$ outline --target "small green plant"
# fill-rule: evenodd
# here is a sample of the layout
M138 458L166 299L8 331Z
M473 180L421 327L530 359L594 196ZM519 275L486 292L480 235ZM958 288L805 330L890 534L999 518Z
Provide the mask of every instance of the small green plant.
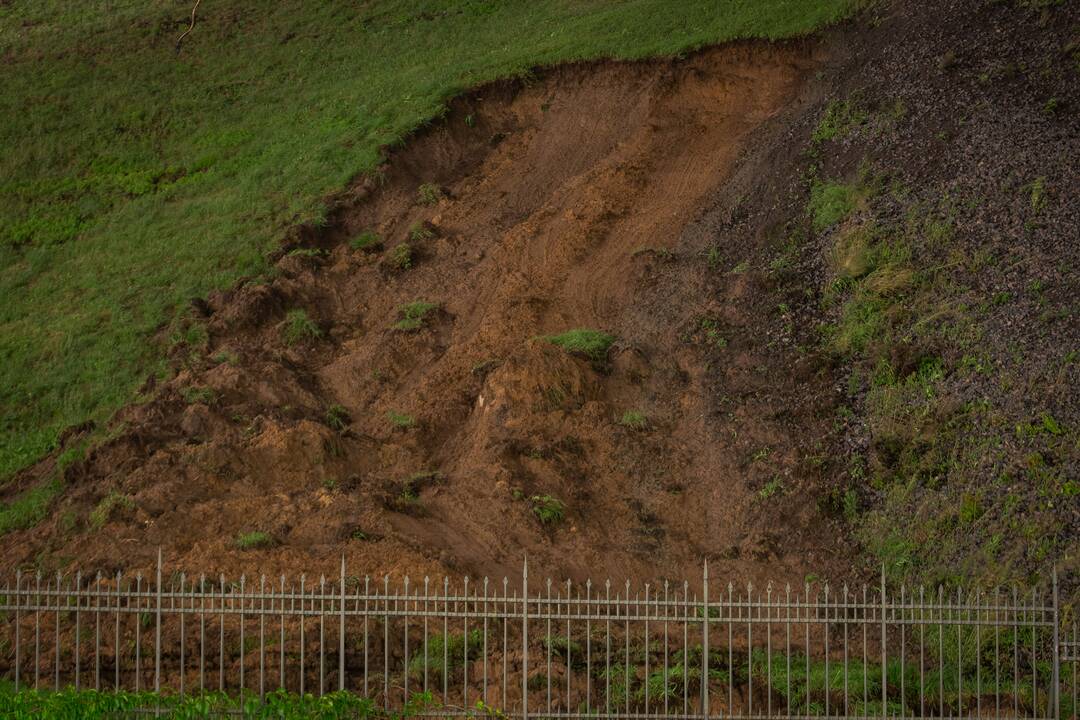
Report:
M288 257L295 257L312 258L324 256L326 252L318 248L296 248L288 253Z
M1045 177L1038 177L1033 182L1026 186L1029 194L1030 207L1033 214L1037 214L1044 210L1048 202L1046 179Z
M421 203L427 205L436 205L444 196L444 192L438 185L431 183L424 183L418 187L418 196Z
M426 670L430 679L434 680L442 678L444 672L450 673L459 668L464 662L467 649L471 660L478 657L483 647L483 636L479 630L470 630L467 636L461 633L452 633L448 635L437 633L431 636L425 646L421 645L410 659L408 669L409 675L418 680L422 679Z
M91 526L95 529L99 529L105 525L115 512L134 509L134 502L131 497L114 490L108 493L95 507L90 513L89 518Z
M366 251L373 251L381 247L382 242L380 236L372 230L365 230L350 241L350 247L355 250Z
M748 261L744 260L733 267L728 273L730 275L736 275L745 273L749 269L749 265Z
M779 477L772 477L759 491L759 496L762 500L766 500L782 492L784 488L784 485Z
M828 140L842 139L856 128L864 124L868 118L868 114L851 101L839 101L835 100L830 102L821 121L812 136L812 142L818 143Z
M629 410L624 412L619 421L620 424L632 430L644 430L647 426L647 417L641 411L635 410Z
M216 352L211 358L213 362L221 364L235 365L239 363L239 358L237 354L227 349L223 349Z
M338 484L336 478L329 476L323 478L322 483L323 488L329 492L333 492L337 488Z
M391 250L386 260L387 266L392 270L396 272L401 272L409 269L412 267L414 260L412 247L406 243L400 243Z
M428 315L439 307L439 303L432 303L418 300L400 307L398 310L402 317L393 327L398 330L409 331L418 330L423 326Z
M758 450L752 455L751 459L751 463L755 463L760 462L764 460L769 456L771 452L771 448L766 446Z
M203 404L210 405L215 401L216 395L212 388L191 386L184 388L180 391L182 397L187 404Z
M263 549L272 546L274 542L273 538L267 533L260 531L255 531L239 535L236 540L236 547L241 550Z
M413 416L393 410L389 410L386 415L388 419L395 428L402 429L408 429L415 426L416 422Z
M563 503L550 495L535 495L530 498L531 508L533 512L543 525L552 525L561 522L565 516L565 509Z
M338 404L333 404L327 410L325 416L325 422L331 428L339 432L344 431L347 427L351 420L349 413L344 407Z
M282 331L285 342L289 346L302 342L313 341L319 339L323 333L317 324L309 318L305 310L301 309L294 309L287 312Z
M419 222L412 225L409 230L408 236L410 241L415 242L419 242L431 239L435 237L435 233L429 226L424 223Z
M809 206L814 230L820 232L827 229L847 217L855 207L858 198L858 194L855 187L841 183L831 182L815 182L812 186Z
M720 265L722 258L720 250L716 245L712 245L707 254L707 265L710 270L716 270Z
M615 340L614 336L600 331L588 329L573 329L558 335L546 336L545 340L571 353L585 356L594 361L599 361L604 359Z

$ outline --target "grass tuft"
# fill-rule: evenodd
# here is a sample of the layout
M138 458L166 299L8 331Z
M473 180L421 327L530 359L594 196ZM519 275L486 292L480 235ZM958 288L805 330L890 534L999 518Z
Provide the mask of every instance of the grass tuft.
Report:
M133 499L129 496L116 491L112 491L95 506L88 517L92 528L99 529L105 525L117 511L132 510L135 505Z
M366 251L373 251L379 249L382 243L380 236L375 232L368 230L361 233L350 241L350 247L355 250Z
M647 428L648 422L646 415L642 412L637 410L626 410L619 420L619 424L633 430L643 430Z
M399 312L402 317L393 327L398 330L409 331L417 330L424 326L426 320L430 313L438 308L440 304L421 301L415 301L399 308Z
M274 539L267 533L260 531L254 531L239 535L236 540L236 547L241 550L264 549L274 545Z
M416 426L416 421L413 416L393 410L389 410L386 415L391 424L396 428L401 429L408 429Z
M309 318L305 310L301 309L295 309L288 312L282 330L283 337L287 345L294 345L298 343L314 341L322 337L323 333L317 324Z
M558 335L546 336L545 340L571 353L581 355L595 361L603 360L607 355L608 351L615 340L614 336L600 331L588 329L573 329Z

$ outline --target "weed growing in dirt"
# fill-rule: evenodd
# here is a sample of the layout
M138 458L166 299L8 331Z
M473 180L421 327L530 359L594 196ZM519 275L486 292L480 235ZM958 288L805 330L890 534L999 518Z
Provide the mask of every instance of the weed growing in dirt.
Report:
M386 259L386 264L393 272L402 272L411 268L413 264L414 260L412 247L406 243L400 243L392 249Z
M431 239L435 237L435 233L433 229L424 223L418 222L411 226L408 233L409 240L412 242L420 242Z
M288 253L289 257L315 258L324 256L326 253L322 249L314 248L296 248Z
M857 197L856 188L852 185L834 182L816 182L811 186L810 209L814 230L820 232L827 229L848 216L855 207Z
M290 346L302 342L314 341L322 337L323 333L316 323L310 319L305 310L301 309L293 309L288 312L282 328L282 332L285 343Z
M841 139L858 127L866 123L869 115L853 101L842 101L834 100L829 103L819 124L812 136L812 141L818 143L829 140Z
M418 191L418 197L420 202L425 205L436 205L444 196L444 192L438 185L430 183L426 183L419 186Z
M415 301L406 305L399 307L398 311L402 317L393 327L398 330L409 331L417 330L424 326L425 321L430 313L438 308L440 304L421 301Z
M642 412L637 410L629 410L624 412L619 421L620 424L632 430L643 430L647 428L648 423L646 415Z
M212 361L216 363L223 364L235 365L239 362L239 358L236 353L226 349L224 349L216 352L211 358Z
M366 251L373 251L378 249L382 246L382 241L379 235L372 231L368 230L362 232L350 241L350 247L355 250Z
M343 432L348 426L351 421L350 416L346 408L339 404L334 404L329 407L325 414L325 420L327 425L332 429L339 432Z
M582 355L594 361L600 361L606 358L608 351L615 340L614 336L600 331L588 329L574 329L558 335L546 336L547 341L571 353Z
M134 502L131 497L117 491L112 491L95 506L88 517L92 528L100 530L117 511L130 510L134 508Z
M269 547L274 544L273 538L267 533L260 531L255 531L239 535L235 543L237 548L241 550L262 549Z
M535 495L530 498L531 508L533 512L543 525L553 525L562 521L565 517L565 508L562 502L550 495Z
M780 493L785 489L782 480L778 477L773 477L760 489L758 494L761 500L766 500Z
M180 391L182 397L187 404L204 404L208 405L213 404L216 398L216 394L212 388L191 386L184 388Z
M395 428L402 429L408 429L415 426L416 422L413 416L393 410L389 410L387 413L387 418Z
M408 670L410 677L422 682L425 670L431 682L440 681L444 673L452 673L462 665L467 651L472 658L477 658L483 647L483 636L479 630L471 630L468 634L454 633L447 635L436 633L429 638L425 648L422 644L416 654L410 659Z

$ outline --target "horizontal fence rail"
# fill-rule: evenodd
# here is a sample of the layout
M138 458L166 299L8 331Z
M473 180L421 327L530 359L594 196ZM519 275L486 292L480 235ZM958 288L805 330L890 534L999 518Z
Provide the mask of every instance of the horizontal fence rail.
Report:
M719 585L709 581L707 564L698 583L529 582L527 566L515 581L358 578L348 576L344 560L337 581L262 577L235 581L176 573L164 580L160 556L155 578L18 575L4 585L0 602L0 672L18 689L154 690L183 695L213 691L262 697L275 690L318 695L343 689L368 698L383 711L396 712L420 698L424 715L557 718L858 718L1003 717L1045 720L1076 717L1080 640L1076 626L1062 627L1055 573L1051 597L1009 590L886 589L884 578L877 587Z

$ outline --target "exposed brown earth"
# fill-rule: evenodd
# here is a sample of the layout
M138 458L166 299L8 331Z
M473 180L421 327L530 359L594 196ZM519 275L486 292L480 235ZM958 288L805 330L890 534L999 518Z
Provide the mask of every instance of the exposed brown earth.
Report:
M715 199L750 139L777 134L823 56L820 46L804 44L746 44L707 51L684 61L585 64L550 70L534 81L488 87L454 104L448 120L422 133L388 163L380 181L361 183L344 199L328 228L303 230L285 247L273 279L249 283L199 304L210 338L208 347L176 347L177 376L117 417L117 435L67 472L72 487L52 520L6 538L6 566L31 563L96 570L149 568L160 545L172 567L197 571L332 572L343 552L352 573L516 574L526 552L538 575L693 578L707 557L720 577L798 580L845 564L836 529L813 500L817 477L802 457L827 440L832 382L821 360L763 343L760 330L770 309L749 301L760 279L734 272L718 299L708 293L701 227L727 212ZM596 328L618 339L601 362L571 355L541 337L573 328ZM288 311L303 308L323 337L290 344L285 339ZM112 491L132 497L133 508L118 507L99 531L82 520ZM531 496L551 495L565 503L566 520L546 526L532 512ZM401 305L418 300L439 303L415 331L396 329ZM266 531L276 543L269 549L238 551L238 535ZM367 229L379 233L382 249L354 250L348 242ZM413 248L412 268L397 270L390 260L402 242ZM7 490L23 489L52 469L46 461ZM646 429L628 428L618 421L630 409L646 415ZM346 430L331 428L326 413L337 404L347 412ZM400 429L387 417L390 412L410 415L416 424ZM425 204L419 188L436 185L442 198Z

